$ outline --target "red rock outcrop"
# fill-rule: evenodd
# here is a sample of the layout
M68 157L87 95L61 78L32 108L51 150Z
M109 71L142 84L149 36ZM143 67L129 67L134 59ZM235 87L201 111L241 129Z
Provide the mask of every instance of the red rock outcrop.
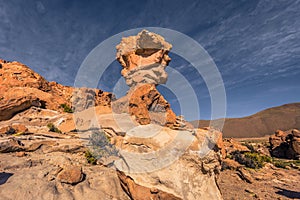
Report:
M287 131L285 131L277 130L274 135L272 135L269 139L270 144L271 148L271 154L276 157L282 158L295 159L299 159L300 157L300 134L299 130L295 129Z
M179 128L182 124L178 123L175 114L171 109L170 105L158 91L155 86L159 84L164 84L167 80L167 73L165 72L165 68L171 60L167 53L172 49L172 45L165 41L163 37L157 34L144 30L135 36L131 36L126 38L122 38L121 43L116 47L117 51L117 60L119 61L123 68L121 73L130 89L127 95L126 102L116 102L116 107L120 107L119 103L129 106L122 109L122 110L129 113L134 116L137 122L143 125L149 124L150 122L161 124L173 128Z
M231 138L229 139L224 139L223 142L224 147L222 148L224 148L227 155L231 154L231 153L236 151L243 152L248 152L250 151L247 147L243 145L239 142Z
M77 103L79 98L73 87L64 86L54 82L49 82L41 76L23 64L18 62L9 62L2 60L0 60L0 110L0 121L9 119L17 113L32 107L30 106L42 107L53 110L62 111L61 104L65 104L71 107L72 105L72 100ZM86 96L83 95L80 106L86 108L92 105L110 105L113 94L96 89L90 89L81 88L76 90L76 91L81 90L81 93L89 93L89 99L85 99Z
M130 96L129 103L129 113L136 116L136 120L141 124L148 124L155 119L151 119L151 112L159 112L163 113L163 118L165 118L165 124L168 126L173 126L176 121L176 116L172 110L171 109L170 105L164 98L157 90L154 85L150 84L147 84L140 87L138 87L135 91L134 90Z

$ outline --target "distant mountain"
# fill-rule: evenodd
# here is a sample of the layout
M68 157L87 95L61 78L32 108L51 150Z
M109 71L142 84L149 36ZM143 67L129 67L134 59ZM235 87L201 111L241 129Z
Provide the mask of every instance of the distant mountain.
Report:
M259 137L271 134L273 134L277 129L286 130L294 128L300 129L300 103L290 103L292 104L287 104L280 106L267 109L259 112L250 116L245 117L241 118L226 118L224 126L222 132L223 130L224 137L234 137L238 138L253 137ZM198 120L190 122L196 127L202 127L209 126L209 120Z

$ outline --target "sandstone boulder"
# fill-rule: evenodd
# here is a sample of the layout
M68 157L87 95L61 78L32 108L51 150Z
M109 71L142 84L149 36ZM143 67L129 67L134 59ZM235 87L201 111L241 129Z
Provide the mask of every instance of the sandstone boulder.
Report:
M295 129L291 130L285 131L277 130L274 135L270 136L269 140L271 149L271 154L276 157L282 158L293 159L299 159L300 153L300 142L299 131Z
M292 148L294 151L296 155L294 156L298 159L300 159L300 131L296 129L293 129L292 132L293 139L292 140Z
M146 195L150 200L150 197L157 198L149 189L156 188L156 191L162 191L157 194L171 194L180 199L223 199L216 184L216 180L221 168L221 155L220 150L216 144L220 135L218 131L199 130L194 133L185 131L176 131L168 128L164 128L153 136L138 140L133 137L125 136L126 144L120 147L126 150L121 152L125 161L119 160L115 162L115 167L125 174L119 177L123 185L130 195L138 195L132 199L138 199L139 195ZM141 152L141 147L146 148Z
M83 177L83 175L81 167L77 166L66 166L57 176L57 178L60 182L69 184L73 184L73 185L78 183L82 181Z

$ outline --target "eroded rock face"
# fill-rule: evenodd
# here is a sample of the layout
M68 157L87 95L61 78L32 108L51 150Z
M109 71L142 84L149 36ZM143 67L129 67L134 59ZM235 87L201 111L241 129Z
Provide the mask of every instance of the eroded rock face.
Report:
M147 84L140 87L128 94L130 96L129 101L129 112L131 115L135 115L136 119L139 123L144 125L156 120L157 120L157 123L161 123L162 125L166 124L167 126L171 126L175 125L176 121L176 115L171 109L170 105L164 98L157 90L154 85ZM161 116L155 116L155 113L159 113ZM159 118L157 118L160 117L160 121Z
M4 153L20 151L24 150L23 144L18 140L14 138L10 138L2 141L0 141L0 153Z
M276 157L282 158L295 159L299 159L300 157L300 134L299 130L295 129L287 131L285 131L277 130L274 135L272 135L269 139L269 140L271 147L271 154Z
M172 49L172 45L165 41L163 37L157 34L144 30L139 33L139 34L122 39L121 43L116 47L117 51L117 59L123 67L121 73L130 89L128 92L126 99L122 99L114 103L118 111L122 105L121 112L127 112L134 116L137 122L143 125L151 123L156 123L174 128L179 128L183 125L177 122L176 115L171 109L170 105L158 91L155 85L167 83L167 74L165 70L166 67L171 60L167 53Z
M167 53L172 49L172 45L166 42L163 37L157 34L144 30L136 36L131 36L126 38L122 38L121 43L117 47L117 59L123 67L121 74L125 79L128 86L133 87L139 84L164 84L167 80L167 75L165 71L165 68L171 60Z
M167 193L160 190L156 188L149 188L136 184L132 178L128 176L126 176L123 172L119 171L118 172L118 176L120 180L120 182L122 186L126 192L131 198L131 199L136 200L142 199L147 200L160 200L164 199L173 200L179 200L182 198L177 197L172 194Z
M194 140L189 144L187 149L184 147L189 133L182 131L172 130L166 127L151 138L144 138L144 139L126 136L123 141L120 141L118 146L128 152L133 152L132 156L126 153L122 154L129 168L123 163L118 161L115 162L117 169L128 169L123 172L118 174L121 182L129 195L134 199L140 199L141 195L144 195L145 199L187 199L191 200L206 199L222 199L220 192L216 183L216 180L221 168L221 149L218 147L217 142L221 136L220 132L213 130L196 130ZM182 151L182 155L175 157L169 153L172 152L175 154ZM147 157L136 158L138 155L133 153L142 153ZM151 188L154 188L158 193L157 196L151 193ZM179 137L173 138L176 136L175 132L182 134L184 138ZM136 170L142 169L148 172L137 173ZM165 198L159 194L173 194ZM170 148L170 141L175 142L174 147ZM156 152L156 158L151 155L151 152ZM174 159L171 163L167 164L166 161ZM143 131L140 129L139 134ZM165 152L164 148L168 148ZM209 141L207 144L205 141Z
M32 106L45 108L53 110L62 111L61 104L65 104L72 108L72 104L71 100L78 100L75 97L78 93L73 93L75 88L64 86L54 82L49 82L22 63L16 62L9 62L2 60L0 60L0 100L0 121L9 119L19 112L26 110ZM84 103L80 104L84 109L92 105L100 105L109 106L112 98L112 94L97 89L89 89L88 92L90 95L83 96L84 98L92 96L94 103L90 103L91 99L83 99ZM92 95L89 90L93 90ZM82 89L84 92L88 89Z
M111 101L115 99L114 95L110 93L106 92L103 92L102 90L87 88L74 88L72 97L71 98L72 105L74 109L74 111L82 111L88 109L88 108L100 105L105 106L110 106Z

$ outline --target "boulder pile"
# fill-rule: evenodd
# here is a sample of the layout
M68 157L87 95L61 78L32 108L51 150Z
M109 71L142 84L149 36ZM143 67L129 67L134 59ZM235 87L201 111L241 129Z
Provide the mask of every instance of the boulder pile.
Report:
M280 158L295 159L300 159L300 131L296 129L292 129L294 130L285 131L277 130L274 135L272 135L269 139L270 144L271 148L271 152L272 156Z

